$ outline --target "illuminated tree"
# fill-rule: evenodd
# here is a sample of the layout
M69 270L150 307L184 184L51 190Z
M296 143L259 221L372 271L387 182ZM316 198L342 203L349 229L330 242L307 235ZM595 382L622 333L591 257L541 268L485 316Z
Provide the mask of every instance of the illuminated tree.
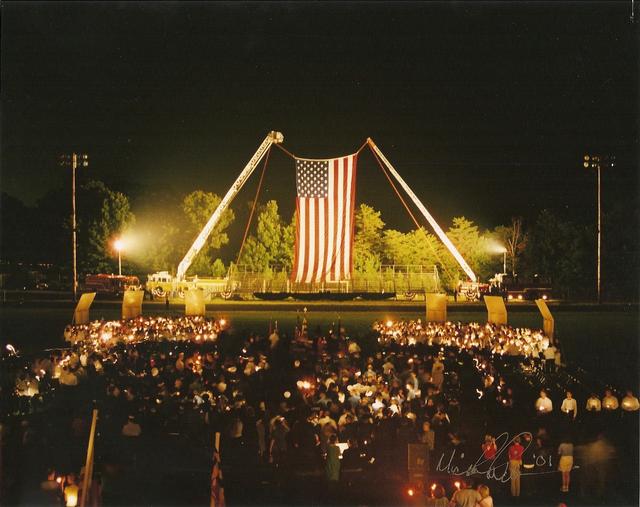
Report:
M276 266L281 269L290 269L293 261L295 234L295 222L286 225L279 214L278 205L275 200L271 200L260 206L257 220L255 236L250 234L245 243L240 263L248 266L254 271L263 272L272 266Z
M93 181L82 187L80 202L85 204L83 214L85 218L81 222L81 231L86 230L86 248L81 256L85 260L81 264L88 272L115 272L117 264L112 245L114 238L121 236L135 224L135 218L131 210L128 197L120 192L115 192L106 187L104 183L97 181ZM86 229L82 224L87 224Z
M527 241L527 235L523 232L522 223L522 219L518 217L512 217L510 226L499 226L495 228L492 235L506 248L508 257L510 261L512 275L516 274L517 262L519 257L525 249Z
M365 204L361 204L357 209L355 213L355 233L353 249L354 269L361 273L371 273L379 271L382 259L384 223L380 217L380 212Z
M187 222L184 236L188 245L185 249L185 253L207 222L220 203L221 198L214 193L197 190L185 196L182 203L182 209ZM220 220L209 236L206 244L195 258L187 273L209 276L212 274L214 253L227 243L229 239L225 231L234 220L235 215L232 209L228 208L222 215Z

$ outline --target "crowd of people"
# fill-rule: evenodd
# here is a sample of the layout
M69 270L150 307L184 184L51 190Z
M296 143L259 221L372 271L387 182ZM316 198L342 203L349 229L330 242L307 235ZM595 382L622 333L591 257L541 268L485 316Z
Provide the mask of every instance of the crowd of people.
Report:
M546 488L568 494L574 453L579 454L585 475L580 483L582 495L604 499L604 481L612 477L614 448L607 439L613 429L637 427L638 400L630 390L621 398L610 388L601 399L593 394L582 400L584 385L570 385L569 378L545 367L551 343L541 331L478 323L375 322L371 334L353 339L340 324L310 337L304 321L291 336L277 329L240 336L230 333L226 322L196 317L142 317L126 321L100 321L65 328L68 348L32 358L11 357L12 374L3 376L2 397L17 424L13 430L21 442L46 444L55 439L49 427L29 422L39 414L57 413L75 435L86 435L88 407L99 407L103 464L128 456L139 460L141 445L163 435L182 435L192 446L210 447L216 432L222 433L222 461L233 481L233 465L246 474L247 467L269 467L282 476L304 470L324 471L326 495L342 495L340 486L381 468L386 476L407 477L408 444L422 444L426 454L425 469L438 481L420 491L432 505L449 496L453 505L468 505L459 498L472 495L484 507L493 507L488 484L501 495L520 497L520 476L524 477L523 494L538 494ZM77 485L78 463L61 463L57 452L43 457L57 485L55 491L63 496L69 485L77 497ZM470 493L463 492L480 478L484 484ZM109 487L103 487L102 496L109 498ZM637 432L625 434L628 439L637 439Z

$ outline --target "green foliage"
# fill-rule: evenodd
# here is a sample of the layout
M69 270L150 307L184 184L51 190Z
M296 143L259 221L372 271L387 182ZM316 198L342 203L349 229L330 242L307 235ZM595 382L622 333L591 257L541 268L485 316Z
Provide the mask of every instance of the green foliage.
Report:
M446 233L448 237L477 276L481 279L487 279L493 275L493 271L491 267L492 259L488 252L488 238L485 234L481 234L477 225L464 217L457 217L453 219L453 224ZM443 244L439 249L441 253L440 257L443 265L444 275L449 286L456 282L456 274L461 277L466 277L461 268L453 256Z
M214 193L197 190L185 196L182 203L182 210L186 219L185 237L187 245L183 252L186 253L195 239L207 222L220 203L222 199ZM209 236L205 245L193 261L187 274L197 274L203 276L210 276L213 269L212 261L214 252L230 241L225 231L234 220L235 215L232 209L228 208L222 215L219 221Z
M275 265L285 269L290 269L293 263L295 234L295 220L286 225L279 214L277 201L271 200L259 207L255 236L250 235L245 242L240 263L249 266L253 271L266 272L270 267Z
M383 236L384 222L382 221L380 212L365 204L361 204L357 209L355 213L355 233L353 251L354 269L361 273L374 273L379 271L383 255Z
M522 219L513 217L509 226L500 225L495 228L491 234L500 244L506 248L509 261L510 272L513 274L517 273L518 261L526 246L527 240L527 235L523 232Z
M555 289L565 294L569 294L577 289L588 287L592 284L593 276L589 269L589 229L577 225L554 214L548 210L543 210L539 215L537 220L531 231L525 251L525 264L529 275L538 274L550 277Z
M120 192L115 192L106 187L102 182L94 181L89 183L81 190L85 197L85 201L93 204L85 211L86 235L86 248L82 265L87 272L115 272L117 268L117 253L113 248L113 241L122 236L135 224L135 218L130 208L128 197Z
M431 266L438 263L439 255L437 252L440 247L438 239L434 235L428 234L423 228L405 233L394 230L384 230L384 249L383 247L384 256L383 261L388 264L405 265L420 265Z
M218 278L222 278L226 276L227 274L227 269L225 266L224 262L220 258L216 258L212 265L212 269L211 276Z

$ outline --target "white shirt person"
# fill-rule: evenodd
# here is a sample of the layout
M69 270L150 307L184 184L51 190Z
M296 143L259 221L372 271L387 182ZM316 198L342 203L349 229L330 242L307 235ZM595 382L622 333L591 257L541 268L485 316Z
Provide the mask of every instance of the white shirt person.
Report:
M566 397L563 401L561 407L561 411L569 416L572 412L572 419L575 419L577 415L577 404L576 400L572 397L572 393L569 391L566 392Z

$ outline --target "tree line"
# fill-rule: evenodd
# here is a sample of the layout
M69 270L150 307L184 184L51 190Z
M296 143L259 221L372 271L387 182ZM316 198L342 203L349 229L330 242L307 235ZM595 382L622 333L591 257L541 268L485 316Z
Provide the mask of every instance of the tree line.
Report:
M149 273L164 270L175 273L176 267L221 200L217 194L200 190L185 195L174 205L157 207L152 214L153 227L148 228L137 220L128 196L98 181L88 181L79 186L77 195L78 213L78 265L81 274L117 271L117 256L113 246L115 238L136 238L123 260L124 271L138 274L143 281ZM499 249L506 248L507 271L526 278L535 275L548 278L561 295L575 299L592 297L595 284L595 224L578 222L556 211L544 209L529 223L518 217L510 218L507 224L484 230L467 217L455 217L445 232L479 278L485 281L503 269L503 255ZM257 273L289 272L293 263L295 235L295 216L283 217L275 200L258 204L239 256L240 244L223 255L221 251L229 242L228 228L237 221L234 209L227 210L188 271L189 275L222 277L226 275L231 265L240 265ZM71 259L70 236L71 232L70 205L58 192L49 192L33 206L28 206L3 192L1 197L2 227L0 255L6 270L19 263L28 264L44 263L69 273ZM464 274L453 257L437 237L425 228L403 231L388 228L381 212L362 202L355 212L354 269L359 275L375 277L383 265L410 265L437 266L444 287L452 288ZM639 257L637 232L630 232L628 223L638 223L638 211L629 212L615 207L604 216L603 283L609 299L637 299ZM245 224L236 223L234 227L244 228Z

